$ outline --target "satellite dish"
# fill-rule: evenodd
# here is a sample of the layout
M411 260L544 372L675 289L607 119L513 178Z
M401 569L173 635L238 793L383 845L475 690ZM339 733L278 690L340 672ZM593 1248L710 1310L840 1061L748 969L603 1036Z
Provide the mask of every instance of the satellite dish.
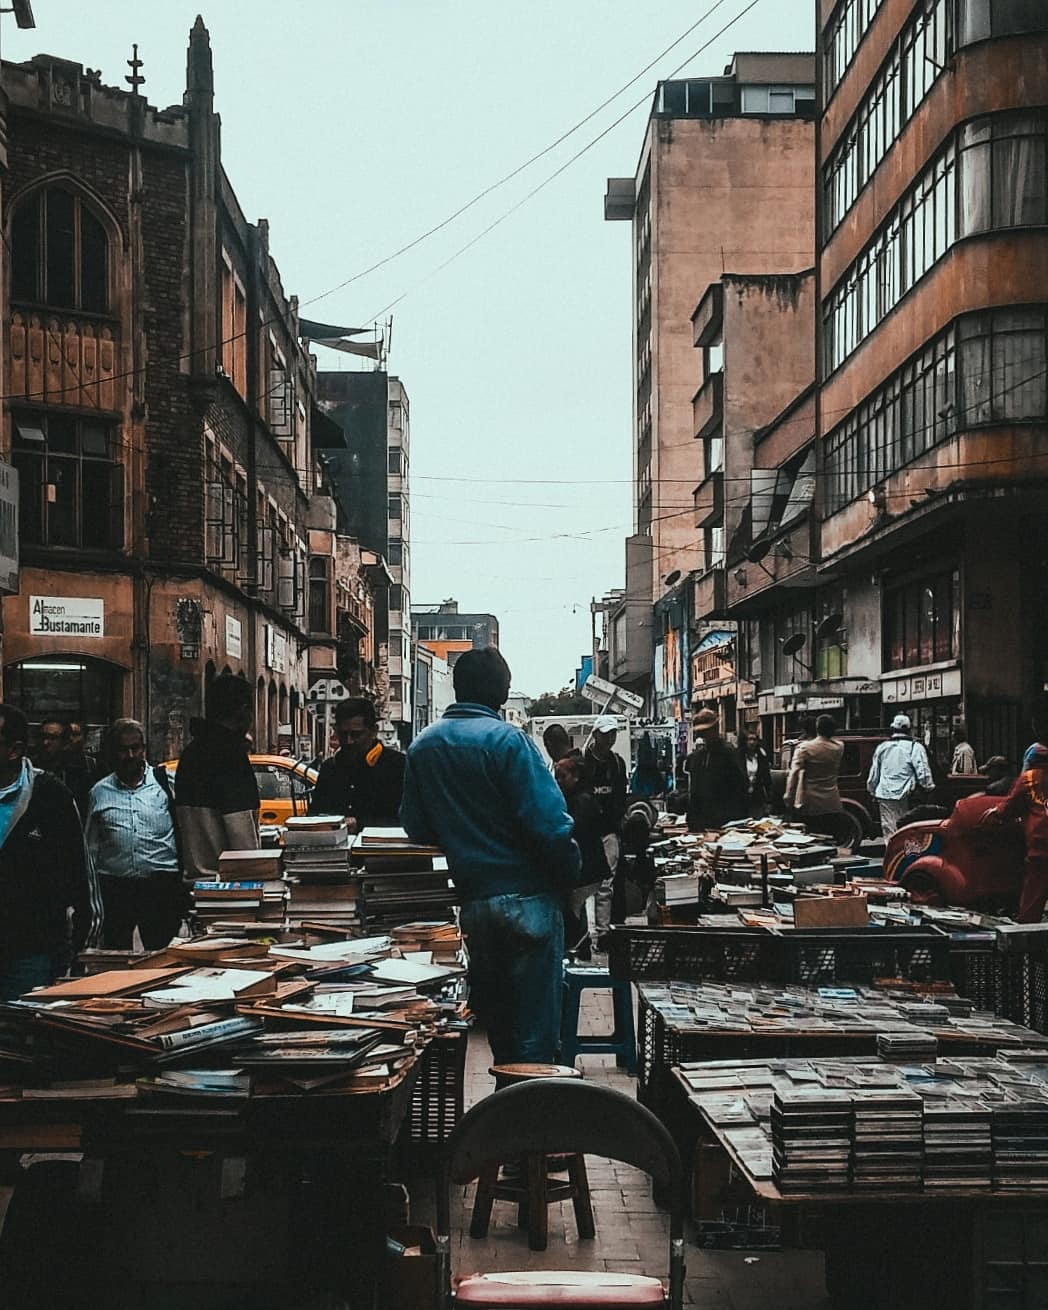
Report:
M818 639L824 639L832 636L841 631L843 623L843 615L837 611L826 616L816 627L815 634Z
M771 542L766 539L754 542L746 553L746 559L750 562L756 564L761 562L768 554L771 548Z
M672 586L678 582L681 576L681 569L675 569L665 575L663 579L664 585L668 587Z
M787 656L794 656L803 648L806 642L806 638L805 634L801 632L797 632L788 637L784 642L782 648L783 654Z

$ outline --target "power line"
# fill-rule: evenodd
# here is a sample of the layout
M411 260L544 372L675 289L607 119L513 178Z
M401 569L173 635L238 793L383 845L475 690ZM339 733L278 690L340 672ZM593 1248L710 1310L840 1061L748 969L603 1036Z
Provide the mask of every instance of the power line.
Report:
M585 145L555 170L418 282L403 292L372 317L376 322L420 286L438 274L464 254L536 196L603 139L650 98L647 94L632 105ZM676 75L760 3L760 0L749 0L748 4L733 18L667 75L669 79Z

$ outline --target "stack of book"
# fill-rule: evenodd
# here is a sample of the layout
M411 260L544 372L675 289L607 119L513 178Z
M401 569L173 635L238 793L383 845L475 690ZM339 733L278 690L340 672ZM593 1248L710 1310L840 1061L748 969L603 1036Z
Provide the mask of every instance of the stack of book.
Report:
M989 1108L975 1097L962 1101L947 1099L936 1101L925 1099L923 1125L924 1187L929 1190L952 1188L987 1188L991 1186L993 1161L992 1114Z
M390 931L391 938L404 956L419 953L428 954L433 964L455 964L461 960L463 941L461 930L455 922L443 921L418 921L393 927Z
M308 922L334 929L347 930L361 925L359 881L351 872L349 864L351 841L345 821L341 816L306 816L289 819L284 830L284 868L288 891L288 917L295 923Z
M365 921L369 930L401 923L408 915L448 915L455 903L455 896L450 884L446 860L438 849L412 842L402 828L367 828L361 834L351 850L351 863L360 868Z
M771 1126L774 1180L781 1192L799 1192L848 1187L849 1163L852 1146L852 1099L849 1091L825 1088L775 1092L771 1109Z
M923 1147L922 1114L923 1103L918 1093L906 1088L882 1088L871 1087L853 1091L852 1186L857 1189L897 1191L921 1188Z

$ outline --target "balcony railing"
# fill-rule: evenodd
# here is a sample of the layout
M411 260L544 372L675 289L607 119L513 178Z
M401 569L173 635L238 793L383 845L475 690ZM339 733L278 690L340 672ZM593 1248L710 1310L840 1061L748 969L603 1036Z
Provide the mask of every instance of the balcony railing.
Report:
M46 311L13 308L10 319L8 373L6 387L8 398L28 399L40 404L55 404L110 411L119 410L117 379L119 346L118 329L113 321L85 315L51 314Z

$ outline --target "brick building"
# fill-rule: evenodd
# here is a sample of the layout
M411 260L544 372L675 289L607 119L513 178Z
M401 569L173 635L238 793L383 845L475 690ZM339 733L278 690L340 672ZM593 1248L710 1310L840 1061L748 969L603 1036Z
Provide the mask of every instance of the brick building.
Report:
M679 719L685 748L692 648L703 638L691 629L705 600L695 595L696 579L707 573L707 543L696 525L691 493L706 477L704 442L696 439L693 405L698 384L691 316L706 289L725 273L792 274L811 268L814 257L814 146L815 72L812 54L739 52L721 76L661 82L657 86L634 177L608 179L604 218L632 224L634 375L634 533L626 542L626 585L620 604L607 613L609 668L613 679L647 696L653 712Z
M1048 419L1048 10L1041 0L877 0L822 0L819 11L821 76L818 409L820 554L812 617L816 619L825 593L836 593L829 608L843 616L845 672L870 690L853 712L878 720L904 709L927 744L947 759L952 728L965 718L980 761L997 752L1015 759L1027 740L1030 703L1048 681L1048 567L1042 536L1048 469L1044 462Z
M4 284L6 331L3 449L20 473L21 592L3 600L5 696L25 709L33 723L55 713L82 719L94 739L113 717L132 713L148 724L151 751L159 758L179 754L208 679L226 668L249 679L256 692L256 741L261 749L304 745L309 671L309 507L316 481L311 434L315 368L299 339L296 301L286 295L268 248L268 224L247 222L222 165L208 32L198 18L190 37L183 104L157 110L134 84L129 92L102 85L99 74L51 55L3 66L4 214L10 265Z

